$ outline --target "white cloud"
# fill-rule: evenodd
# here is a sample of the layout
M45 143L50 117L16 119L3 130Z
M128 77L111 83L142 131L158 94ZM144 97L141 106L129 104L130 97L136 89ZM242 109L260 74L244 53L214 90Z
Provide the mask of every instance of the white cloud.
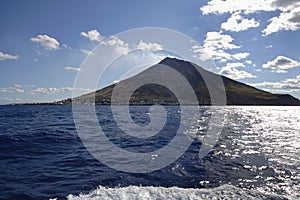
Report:
M124 55L128 54L132 49L129 44L125 42L121 39L116 36L109 36L111 37L107 37L106 40L102 40L101 43L101 44L112 47L117 54ZM138 49L144 51L158 51L163 49L163 47L161 44L155 43L148 43L141 40L139 43L140 44L135 44L137 48ZM83 50L79 50L87 55L96 55L91 51L90 51L82 49ZM86 33L80 33L83 35L87 37L88 37L88 34ZM101 41L99 40L97 38L97 41ZM91 31L87 32L90 33L90 32ZM96 32L95 35L97 35ZM96 39L94 39L95 40L96 42Z
M7 93L22 93L26 92L24 90L24 88L31 88L36 86L32 85L25 85L15 84L9 87L4 88L0 88L0 92Z
M105 45L111 46L114 47L116 52L120 54L126 54L130 52L132 50L128 43L126 43L122 40L119 38L115 36L111 36L107 41L101 42ZM136 48L143 51L156 51L163 50L163 46L161 44L155 43L150 43L143 42L142 40L138 43L140 44L132 44L133 46L137 45Z
M218 62L225 63L227 62L227 59L223 58Z
M130 52L130 48L127 46L117 46L115 49L115 50L118 54L123 55L128 54Z
M38 88L30 92L29 94L33 95L36 94L48 94L57 93L69 91L72 91L73 88L69 87L65 87L61 88Z
M216 60L223 60L221 59L231 60L231 55L223 50L226 49L236 49L241 47L232 43L233 39L230 35L226 35L219 32L207 32L205 42L204 40L203 49L209 56Z
M280 82L262 82L260 83L252 83L248 84L251 85L255 87L269 87L276 88L280 88L282 87L282 83Z
M0 100L1 101L14 101L14 99L12 98L1 97Z
M22 86L19 84L14 84L13 86L17 88L21 88Z
M252 78L257 77L252 74L248 72L241 70L240 70L236 68L244 67L246 66L242 63L238 62L236 63L227 63L225 67L224 67L220 70L220 74L221 74L232 79L237 80L247 78Z
M55 50L59 48L59 42L54 38L52 38L46 35L37 35L39 36L30 39L30 41L35 42L41 45L47 50Z
M64 70L71 71L80 71L80 68L77 68L68 66L64 68L66 69Z
M232 44L232 42L234 39L229 35L223 34L220 32L207 32L206 39L204 43L204 48L209 47L207 48L214 47L221 49L236 49L241 47L234 44Z
M271 6L272 2L273 1L267 0L250 0L252 1L246 0L239 1L235 0L211 0L204 6L200 8L203 14L211 14L209 13L217 14L234 13L240 11L247 14L262 11L273 11L276 9Z
M90 41L95 41L100 42L103 38L100 33L96 30L94 29L95 30L91 30L87 32L81 32L80 36L81 35L85 37L89 38Z
M269 61L262 66L263 68L270 69L274 72L279 73L287 73L287 70L293 68L298 67L300 66L300 62L296 61L284 56L279 56L274 59L275 60Z
M85 33L86 32L81 32L81 35L88 38L92 41L95 41L100 42L104 45L113 47L116 53L122 55L128 54L131 50L128 43L126 43L122 40L116 36L112 36L106 39L107 40L102 40L105 38L96 30L92 30ZM96 55L93 52L88 50L82 49L80 51L87 55Z
M35 89L28 93L31 95L42 94L51 94L65 92L70 92L74 90L74 88L70 87L64 87L58 88L53 87L49 88L39 88ZM90 89L84 88L76 88L76 90L86 92L90 92L95 91Z
M274 45L269 45L265 47L268 49L274 47L272 46Z
M137 49L145 51L147 50L150 51L158 51L163 49L163 46L161 44L155 43L146 43L141 40L138 45L137 48Z
M206 51L203 49L204 48L198 45L193 45L195 46L192 46L191 51L194 53L193 57L204 61L207 60L211 59L210 58Z
M110 38L106 43L107 45L114 46L124 46L125 44L125 42L117 37L115 36L114 36L110 37Z
M227 21L221 24L221 28L224 30L228 31L237 32L248 30L248 29L258 27L260 23L253 18L249 19L244 18L239 12L235 12L237 13L233 13L231 17L227 19Z
M0 92L7 93L24 93L24 89L22 89L20 85L16 84L16 85L5 88L0 88Z
M246 60L245 63L250 65L251 63L252 65L252 60Z
M255 87L264 87L266 90L274 92L291 92L300 91L300 75L299 75L294 78L291 78L287 79L277 82L269 82L253 83L248 84L251 85Z
M207 31L206 38L203 43L203 47L198 46L196 45L192 47L192 50L195 55L194 57L195 57L201 60L207 60L211 57L213 60L217 60L221 62L225 62L229 61L233 59L240 60L245 58L250 55L248 54L250 53L244 52L233 54L228 53L227 50L238 49L241 47L233 43L233 38L229 35L224 34L220 32L208 32Z
M2 97L1 96L0 101L9 102L18 102L23 101L19 98L12 98Z
M17 60L18 59L18 55L12 55L1 52L0 53L0 61L7 60Z
M204 61L207 60L208 60L212 58L214 60L218 60L221 62L227 62L227 61L232 59L232 55L226 52L222 49L217 49L216 47L212 46L204 45L206 46L205 48L197 45L194 45L191 50L193 51L195 59L196 58Z
M126 43L122 40L119 38L115 36L111 36L107 41L103 41L102 44L114 47L114 49L118 54L123 55L128 54L131 50L128 43Z
M62 44L61 46L65 49L72 50L77 50L75 49L70 46L66 44Z
M95 55L95 53L91 52L93 51L83 49L81 50L80 51L87 55Z
M280 15L276 17L274 17L269 20L271 22L262 32L264 37L265 36L283 30L288 30L295 31L299 29L300 29L300 2L293 10L285 12L280 13Z
M281 30L289 30L294 31L300 29L300 2L297 0L253 0L249 1L245 0L241 1L233 0L210 0L206 5L201 7L200 9L204 15L211 14L220 14L242 12L240 13L247 14L254 13L263 11L268 12L275 11L279 11L279 16L274 17L270 19L270 23L262 32L264 37L272 33L277 32ZM223 27L228 29L232 28L232 24L227 24L227 26Z
M245 52L243 53L237 53L232 55L233 58L237 60L239 60L247 58L250 54L251 53Z
M37 87L35 85L31 85L29 84L25 85L15 84L12 86L20 88L30 88Z
M244 64L240 62L235 62L237 63L228 63L227 62L226 67L231 68L245 67L245 65Z

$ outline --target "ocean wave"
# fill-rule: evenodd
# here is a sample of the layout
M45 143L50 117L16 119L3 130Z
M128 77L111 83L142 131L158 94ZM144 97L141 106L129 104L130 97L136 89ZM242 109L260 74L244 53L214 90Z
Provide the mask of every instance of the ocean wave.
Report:
M137 200L150 200L167 199L180 200L184 199L189 200L214 199L251 199L255 200L260 199L272 199L274 200L289 199L288 197L276 195L269 194L265 194L261 192L253 190L248 190L240 188L230 185L224 185L215 188L207 189L181 188L177 187L168 187L138 186L134 186L111 188L101 186L87 194L83 194L75 195L69 194L66 199L73 200Z

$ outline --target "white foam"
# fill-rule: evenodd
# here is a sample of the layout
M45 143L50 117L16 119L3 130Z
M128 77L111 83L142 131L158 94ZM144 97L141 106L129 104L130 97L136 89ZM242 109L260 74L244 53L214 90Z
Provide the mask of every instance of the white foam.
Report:
M170 199L178 200L181 199L193 200L210 199L254 199L252 200L261 199L266 199L270 198L275 199L288 199L283 196L277 196L264 194L257 191L251 191L239 188L229 185L224 185L219 187L210 189L202 189L184 188L172 187L168 188L164 187L157 187L149 186L145 187L141 186L133 186L114 188L109 188L100 186L95 190L87 194L81 194L77 196L71 194L67 196L67 199L72 200L147 200Z

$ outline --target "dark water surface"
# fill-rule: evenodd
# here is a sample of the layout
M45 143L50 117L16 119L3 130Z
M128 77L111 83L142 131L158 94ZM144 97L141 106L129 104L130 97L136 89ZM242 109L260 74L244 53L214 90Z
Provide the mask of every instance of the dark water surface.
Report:
M134 191L138 191L140 199L153 199L164 198L179 199L232 198L255 199L300 199L300 161L299 157L300 149L300 107L229 107L219 108L226 117L225 126L217 145L204 159L198 160L198 154L202 139L207 128L207 122L210 117L210 107L202 107L198 126L189 132L195 139L187 152L176 161L161 170L145 174L125 173L110 168L93 158L83 145L77 134L73 119L71 106L0 106L0 199L36 199L63 198L76 199L76 195L83 194L78 199L93 199L97 196L101 199L120 199L124 198L133 199ZM111 116L109 106L96 106L98 119L109 139L116 145L129 151L138 152L145 152L154 151L164 146L175 136L180 120L180 110L175 106L166 108L168 115L165 127L160 134L164 135L134 141L120 130ZM149 107L131 106L132 120L141 125L149 123L149 118L147 114Z

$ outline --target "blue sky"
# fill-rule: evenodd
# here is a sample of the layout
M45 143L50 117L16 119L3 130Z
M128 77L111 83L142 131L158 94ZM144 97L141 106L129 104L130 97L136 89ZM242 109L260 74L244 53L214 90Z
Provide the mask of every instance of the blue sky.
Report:
M174 1L168 0L160 1L156 0L148 1L133 0L127 1L102 0L98 1L8 1L1 1L0 16L2 20L0 32L0 104L20 102L40 102L60 100L71 96L75 78L81 64L89 52L98 45L101 40L130 29L144 27L160 27L172 29L183 33L197 41L211 57L216 64L219 73L234 79L274 93L289 93L300 99L300 54L299 50L300 38L300 2L296 0L239 0L210 0L202 1L182 0ZM82 92L89 92L88 88L82 88ZM197 46L193 50L197 53ZM199 53L198 58L203 59Z

